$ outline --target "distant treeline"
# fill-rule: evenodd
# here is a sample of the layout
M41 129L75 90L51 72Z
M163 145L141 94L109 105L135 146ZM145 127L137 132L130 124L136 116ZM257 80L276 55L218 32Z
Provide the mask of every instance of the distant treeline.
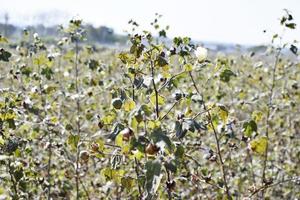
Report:
M6 36L6 37L11 39L15 39L19 38L23 31L25 29L33 33L37 33L42 37L51 41L52 39L56 37L59 31L59 26L53 26L47 27L43 25L40 25L21 27L10 24L6 24L0 23L0 34ZM113 44L118 43L122 44L126 43L127 39L128 38L124 35L115 34L113 29L105 26L95 27L90 24L88 24L84 26L86 31L87 37L89 42L105 44Z

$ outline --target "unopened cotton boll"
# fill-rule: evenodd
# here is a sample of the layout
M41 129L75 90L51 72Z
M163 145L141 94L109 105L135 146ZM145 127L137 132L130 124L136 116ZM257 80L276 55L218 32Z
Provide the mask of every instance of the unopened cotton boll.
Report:
M208 53L208 50L206 48L202 47L197 47L196 51L195 49L195 54L198 59L199 63L200 62L204 61L207 57Z

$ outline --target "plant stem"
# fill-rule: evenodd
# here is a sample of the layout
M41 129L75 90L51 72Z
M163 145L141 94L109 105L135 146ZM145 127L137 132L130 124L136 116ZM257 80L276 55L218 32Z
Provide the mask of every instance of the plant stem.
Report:
M167 117L167 116L176 105L176 104L181 100L177 101L174 103L173 104L171 107L164 116L163 116L159 119L162 120Z
M48 139L49 143L48 150L48 165L47 174L48 178L47 176L48 180L47 180L48 182L48 200L52 199L51 198L51 167L52 151L52 141L50 131L46 131L48 132Z
M272 80L271 87L269 93L269 99L267 112L266 123L266 133L265 135L267 139L266 149L264 154L263 167L262 176L262 180L261 178L262 185L264 185L266 181L266 171L268 156L268 149L269 135L270 121L271 121L270 117L273 101L273 95L275 86L276 76L276 71L279 59L280 54L282 49L280 47L277 52L275 56L275 61L274 66L272 72ZM262 197L264 197L264 189L262 192Z
M132 87L132 100L135 101L135 88L134 81L135 80L131 81ZM136 74L135 76L134 74L134 80L135 78ZM131 80L131 79L130 78L130 80Z
M79 118L80 114L80 105L79 96L78 96L76 100L76 104L77 116L76 120L77 130L77 135L79 136L79 140L77 145L76 160L76 195L76 199L79 200L79 191L80 177L79 164L80 146L80 128L81 130ZM78 41L76 41L75 44L75 84L76 94L79 95L78 79L79 74L78 63Z
M18 193L17 184L14 178L11 166L11 161L9 157L8 162L8 172L9 172L12 184L12 188L13 188L15 194L15 198L18 199L19 199Z
M137 178L137 182L139 194L139 198L137 199L142 199L143 197L143 196L142 192L141 187L138 181L139 177L138 166L138 162L136 158L134 158L135 162L135 170Z
M231 198L228 185L227 182L226 173L223 158L222 160L222 155L221 153L219 141L218 134L212 121L212 119L211 114L209 109L207 109L205 102L202 95L199 90L196 84L191 72L189 72L189 75L192 81L193 85L193 86L198 94L199 95L200 95L202 100L202 104L204 109L207 113L208 120L213 130L216 143L217 147L217 152L219 159L222 175L225 188L226 194L228 199L232 199Z
M159 119L159 111L158 98L158 94L159 96L158 91L155 83L154 76L155 78L154 67L154 63L155 62L151 61L151 69L152 79L152 83L154 88L155 94L155 107L156 115L156 119Z
M51 168L52 150L52 143L51 134L49 130L48 129L48 125L46 122L45 124L48 137L49 146L48 147L48 158L47 175L47 180L48 184L47 189L47 199L50 200L51 198ZM47 116L47 111L45 108L47 96L47 93L45 97L44 97L42 85L43 81L42 79L42 75L40 63L38 63L38 72L40 77L39 82L39 86L41 101L43 109L45 113L45 116ZM43 119L41 115L39 115L40 121L43 122Z
M167 185L168 199L171 200L172 200L172 193L171 188ZM167 177L167 183L171 184L170 173L168 169L166 167Z
M260 191L264 191L268 188L273 187L280 184L292 181L297 180L300 178L298 177L294 178L292 178L280 181L272 184L266 185L264 185L260 187L250 194L249 197L250 198L256 194Z
M81 184L84 191L86 195L88 200L90 200L89 192L88 191L84 185L81 179L79 179L80 183Z

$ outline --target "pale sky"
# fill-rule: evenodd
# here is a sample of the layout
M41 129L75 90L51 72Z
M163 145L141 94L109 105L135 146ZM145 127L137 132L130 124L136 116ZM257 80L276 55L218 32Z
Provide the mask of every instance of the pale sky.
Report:
M269 42L270 37L262 33L264 29L279 32L278 20L283 13L283 9L285 8L291 11L299 27L290 34L286 34L286 38L289 40L295 39L300 40L300 0L185 0L181 1L177 0L0 0L0 21L3 22L3 17L5 12L9 13L11 23L26 25L30 25L41 22L47 25L55 23L59 24L68 22L72 16L79 16L86 22L96 25L106 25L112 28L118 33L122 33L128 27L127 22L131 19L147 26L154 18L154 13L163 14L162 23L166 25L170 25L169 36L188 36L195 40L202 41L218 42L240 44L257 44Z

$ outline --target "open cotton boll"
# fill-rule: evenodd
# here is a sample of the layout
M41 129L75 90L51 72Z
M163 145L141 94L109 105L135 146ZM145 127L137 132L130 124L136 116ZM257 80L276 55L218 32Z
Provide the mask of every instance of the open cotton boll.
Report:
M206 59L208 54L208 50L206 48L202 47L197 47L196 51L195 49L195 54L198 59L199 62L202 62Z
M38 39L39 37L38 33L34 33L33 36L34 39Z

